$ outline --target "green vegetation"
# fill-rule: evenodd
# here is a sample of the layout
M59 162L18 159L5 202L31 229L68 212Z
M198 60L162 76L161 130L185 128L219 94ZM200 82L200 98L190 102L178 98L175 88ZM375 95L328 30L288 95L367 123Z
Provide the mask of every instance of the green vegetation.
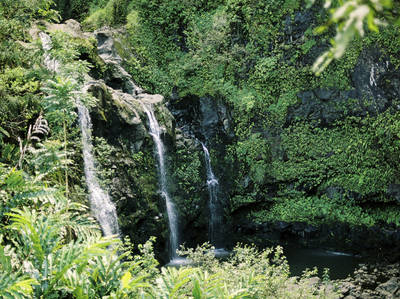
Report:
M125 60L125 66L139 85L151 92L163 94L167 99L174 87L180 96L209 96L220 99L232 110L235 136L224 162L229 172L226 179L233 182L230 192L230 212L251 206L251 213L265 214L270 210L282 209L291 202L292 192L306 203L310 197L324 198L326 188L340 188L342 193L339 197L355 211L362 209L362 216L376 213L369 203L377 204L381 211L389 201L395 215L400 207L387 194L388 185L398 183L398 160L396 156L398 116L392 108L377 116L373 115L352 118L352 114L363 113L357 105L357 99L347 99L343 115L331 123L322 124L312 117L288 121L294 108L300 105L299 92L319 89L352 90L352 74L361 54L377 43L394 68L398 67L399 49L398 45L399 29L393 25L397 18L395 9L391 14L386 11L392 4L381 0L368 5L361 1L344 1L341 7L337 1L328 2L332 10L327 10L317 1L308 7L309 1L283 0L271 3L248 0L212 1L148 1L132 0L92 1L84 7L82 1L74 0L71 5L74 11L73 16L84 21L86 29L93 30L102 26L125 26L126 32L121 35L117 50ZM202 174L198 155L177 154L170 163L177 169L174 179L177 199L187 212L192 211L191 206L198 204L201 198L194 190L200 190ZM34 105L35 96L27 96L28 92L39 93L38 74L21 66L3 71L4 82L10 82L6 89L30 99L20 103ZM329 63L319 77L315 76L312 69L315 58L328 49L332 23L340 23L338 36L346 34L345 42L336 41L329 53L342 59ZM367 22L370 29L375 29L379 18L387 18L389 25L381 28L379 33L367 32L361 38L359 22ZM356 10L369 5L367 14L361 15L358 23L354 20ZM139 197L145 196L149 202L154 188L138 188L144 190ZM56 8L65 16L64 1L56 1ZM344 104L333 97L330 101L331 109ZM18 150L16 144L7 146L6 156ZM327 215L320 221L325 222L337 221L335 217ZM350 29L344 33L344 24L351 24ZM354 214L342 220L351 222ZM399 99L391 99L393 108ZM284 215L283 210L270 215ZM340 45L340 56L334 53ZM96 64L96 57L90 57L91 62ZM13 108L14 103L6 106L6 110ZM272 185L277 186L272 193L269 189ZM374 224L366 216L365 223ZM298 216L308 218L302 211ZM135 181L142 178L137 172ZM154 181L149 176L146 183ZM103 165L112 165L108 160Z
M380 0L371 2L367 1L338 1L326 0L324 7L330 11L330 20L325 24L315 29L316 33L323 33L332 23L337 25L335 38L331 40L331 48L320 56L315 62L313 66L314 71L319 74L326 68L333 59L338 59L342 57L350 43L356 36L365 36L365 27L372 31L379 32L379 26L388 25L388 21L393 23L396 16L389 11L398 9L398 3L391 0ZM310 3L314 3L316 0L310 0ZM400 25L400 17L397 21Z
M0 297L13 298L333 298L337 295L327 281L312 285L309 279L315 272L293 279L280 248L258 252L254 247L238 246L230 259L219 261L212 257L210 245L181 251L194 264L179 269L158 267L154 251L166 249L152 239L144 243L150 234L167 235L166 223L161 216L154 157L149 149L152 142L143 138L144 148L135 151L127 137L113 136L118 143L99 136L93 138L103 186L109 186L119 207L120 225L131 229L130 239L103 238L98 225L90 215L85 202L80 135L77 125L76 102L81 101L108 122L106 115L94 98L82 92L85 76L91 71L100 74L106 69L95 53L95 41L75 38L61 32L53 32L51 56L62 62L61 72L54 73L42 68L43 50L27 31L33 27L45 30L44 22L73 17L82 20L85 29L94 30L102 26L124 26L116 49L125 60L124 65L139 85L154 93L161 93L170 101L171 90L176 90L179 97L211 97L223 103L232 114L232 137L227 145L216 137L219 148L210 150L214 160L218 156L220 181L227 182L230 203L225 212L227 217L259 223L270 221L299 221L315 224L342 222L352 225L400 225L400 204L388 188L400 184L400 116L398 110L398 68L400 64L399 29L394 24L360 37L350 44L350 39L363 31L364 20L375 31L381 12L385 18L389 2L377 1L356 22L354 12L364 5L362 1L339 14L342 7L333 8L331 20L318 2L306 9L306 0L259 1L255 0L172 1L150 0L74 0L68 1L34 0L13 1L2 0L0 7ZM181 140L181 144L171 144L168 163L173 172L171 179L172 191L181 213L194 228L205 229L207 217L203 162L203 155L196 147ZM382 108L366 95L353 98L354 79L352 75L361 58L369 55L370 45L379 45L388 71L380 84L387 99ZM313 35L321 24L339 23L333 48L329 50L330 30ZM318 77L314 76L312 65L317 57L328 50L317 64L318 70L325 69ZM316 97L318 91L334 95ZM144 244L133 247L129 239ZM153 224L143 223L145 218L154 219Z
M399 172L397 155L398 135L393 128L399 125L398 114L391 108L377 116L368 112L369 116L353 117L364 113L357 99L347 99L345 104L334 97L329 100L329 110L341 115L328 124L321 123L318 114L291 120L294 108L300 105L299 92L322 89L341 91L351 90L353 84L352 73L361 56L372 45L378 43L396 68L399 48L396 42L399 32L397 27L390 25L381 29L380 33L369 33L350 44L343 45L346 49L340 60L332 61L318 77L313 74L312 66L317 56L327 49L327 43L332 34L329 30L318 35L312 33L322 24L329 24L329 19L319 2L306 10L304 1L283 0L274 3L236 0L223 2L219 1L195 2L131 1L127 18L125 46L131 49L132 54L127 61L127 68L140 84L152 92L169 96L173 87L182 96L209 96L223 100L233 113L235 137L224 162L230 173L225 175L234 182L230 191L230 212L251 209L247 217L251 219L253 214L266 215L263 221L290 219L284 215L294 192L299 203L304 202L303 208L293 210L290 220L300 219L312 222L315 215L306 208L309 198L318 198L329 210L332 205L325 195L327 189L338 187L343 191L338 196L347 209L340 221L352 223L357 216L364 224L373 225L378 218L389 223L393 222L393 217L385 219L386 203L390 202L391 213L399 214L399 206L387 193L388 185L398 183ZM339 218L328 213L316 222L336 222ZM357 7L353 8L336 21L344 22ZM378 13L375 6L374 16L372 25L377 22ZM370 99L361 99L365 108ZM393 108L399 99L392 99ZM369 203L378 204L371 209ZM191 170L191 160L186 167ZM271 196L270 185L274 187ZM380 217L370 217L378 213Z

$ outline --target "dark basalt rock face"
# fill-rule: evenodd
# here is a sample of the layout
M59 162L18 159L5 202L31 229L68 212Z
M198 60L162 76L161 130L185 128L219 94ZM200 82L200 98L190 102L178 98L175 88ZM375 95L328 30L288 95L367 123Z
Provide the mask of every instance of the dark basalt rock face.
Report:
M200 135L201 112L200 109L200 98L192 96L188 96L183 98L180 98L176 95L172 96L167 106L171 112L175 119L177 124L177 128L182 134L184 138L194 138Z
M181 98L173 95L170 100L168 106L176 121L177 130L176 149L185 148L190 148L198 154L202 167L201 175L202 179L201 185L192 187L200 189L201 204L200 208L203 212L200 215L201 219L196 215L189 214L184 215L183 234L187 239L189 245L194 246L209 240L208 236L209 210L209 195L207 187L207 176L205 166L204 153L200 142L205 143L211 155L211 160L213 171L219 183L219 188L218 197L219 201L217 209L223 214L223 210L228 207L228 199L226 190L228 189L229 179L225 170L224 159L226 147L231 141L233 136L230 110L221 100L210 97L202 97L188 96ZM177 189L177 197L182 196ZM197 231L192 231L195 226Z
M232 118L228 107L220 100L210 97L205 97L187 96L183 98L172 97L167 106L169 108L177 123L177 128L182 131L185 137L190 138L196 138L202 141L215 142L215 140L218 136L225 139L233 138L232 125Z
M217 100L210 97L204 97L200 99L200 106L201 116L200 131L204 139L205 140L211 142L217 137L220 136L226 139L233 136L232 131L231 121L231 117L228 109L222 102Z
M106 187L117 208L117 212L122 233L129 236L138 244L146 242L150 236L156 236L158 240L155 248L158 256L166 255L168 235L167 219L165 212L164 201L157 191L158 181L155 161L153 157L153 143L146 127L147 119L139 101L160 101L155 103L158 113L164 113L170 116L161 105L162 96L141 94L140 96L134 96L114 89L101 82L93 82L87 90L100 101L97 106L92 112L91 116L93 124L93 136L102 138L105 144L94 141L97 158L100 164L99 170L101 178L108 183ZM167 127L166 132L171 132L172 119L165 118L163 125ZM107 156L103 156L105 148ZM146 170L146 174L138 172ZM139 158L134 158L137 153Z
M388 109L392 104L392 99L398 99L400 95L399 80L400 73L393 71L389 62L377 49L367 49L362 52L351 76L353 89L345 91L334 89L319 89L302 92L297 95L300 101L297 105L290 107L287 115L286 126L291 125L300 120L315 121L319 121L319 125L329 127L336 121L348 116L355 116L364 117L367 115L376 115Z

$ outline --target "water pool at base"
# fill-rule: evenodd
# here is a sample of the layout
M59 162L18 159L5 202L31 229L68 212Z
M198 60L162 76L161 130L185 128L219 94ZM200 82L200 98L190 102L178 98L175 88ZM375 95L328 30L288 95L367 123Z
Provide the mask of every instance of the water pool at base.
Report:
M324 268L329 268L329 275L330 279L340 279L345 278L353 273L358 264L362 262L361 258L348 253L326 250L318 248L313 249L305 248L298 248L288 246L290 247L283 247L284 254L288 261L290 268L291 276L300 276L306 268L311 269L317 266L319 276L322 276Z

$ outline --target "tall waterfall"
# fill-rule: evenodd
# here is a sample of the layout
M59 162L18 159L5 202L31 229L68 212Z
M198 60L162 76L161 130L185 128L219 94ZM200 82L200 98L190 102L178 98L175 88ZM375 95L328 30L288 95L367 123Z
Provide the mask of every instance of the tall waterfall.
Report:
M118 220L115 207L111 201L108 193L101 188L96 175L95 159L92 153L91 128L91 121L88 109L78 100L76 104L78 109L79 121L82 134L83 156L85 177L89 192L89 199L92 212L99 223L105 236L116 234L119 234ZM44 61L45 66L52 72L59 73L61 69L61 64L48 53L51 49L52 45L50 36L43 32L39 32L39 36L41 40L44 51L45 49Z
M92 125L88 109L83 104L79 102L77 104L78 107L79 121L82 134L84 169L86 181L88 187L89 193L90 204L92 212L99 223L105 236L116 234L119 234L118 220L116 210L107 192L101 188L96 174L95 159L93 155L93 147L91 139L91 129Z
M159 177L160 190L162 195L165 199L168 217L170 233L170 238L171 262L177 258L176 250L178 249L179 238L178 231L178 222L176 210L174 204L171 199L167 187L167 174L165 164L165 154L164 145L161 139L161 130L158 122L155 116L153 108L151 104L142 103L143 108L148 117L150 128L150 134L152 137L156 147L156 151L158 163Z
M217 247L222 245L221 242L223 222L223 217L221 209L221 204L218 199L219 187L219 183L214 174L211 165L211 161L209 152L205 144L201 142L202 147L204 152L206 169L207 173L207 184L209 195L210 222L209 227L209 232L211 244Z

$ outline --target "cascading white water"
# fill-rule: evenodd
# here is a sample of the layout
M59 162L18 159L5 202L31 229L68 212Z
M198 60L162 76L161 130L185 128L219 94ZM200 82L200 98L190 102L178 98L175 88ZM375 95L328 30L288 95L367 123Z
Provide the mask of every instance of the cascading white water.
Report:
M156 151L158 163L159 177L160 191L164 199L165 199L168 217L170 233L171 260L170 264L175 262L173 261L178 259L176 251L178 248L179 241L178 230L178 220L176 210L173 202L170 197L167 186L167 174L165 164L165 154L164 145L161 139L161 130L158 122L155 116L153 108L151 104L142 103L143 108L149 120L150 132L156 147Z
M223 223L223 219L222 214L220 210L220 204L218 200L219 187L219 183L214 174L211 165L211 161L209 152L205 144L201 142L202 147L204 152L206 169L207 171L207 185L209 193L209 200L210 218L209 231L211 244L216 245L214 246L219 246L220 239L221 235L221 230Z
M375 67L374 64L371 68L370 72L370 76L369 81L371 87L376 86L377 86L376 80L375 77L376 76L375 71Z
M51 39L49 35L43 32L39 32L39 37L42 43L43 50L45 51L44 56L44 63L47 69L57 74L60 70L60 64L56 59L52 58L49 52L52 48L52 44Z
M85 177L89 192L90 205L92 212L99 223L105 236L114 235L118 235L119 233L118 220L116 210L107 192L102 189L100 185L96 174L95 161L93 154L93 147L91 139L91 128L92 126L89 111L79 100L77 103L78 109L80 128L81 126L83 151L84 167Z
M99 223L105 236L114 235L119 235L119 230L117 216L115 207L111 201L108 193L101 188L96 175L95 159L92 153L91 128L91 121L88 109L78 100L76 104L78 109L79 121L82 134L83 156L85 177L89 192L89 199L92 212ZM44 64L49 70L56 73L60 72L61 64L48 53L52 47L50 36L43 32L39 32L39 36L41 40L44 51L45 49Z

